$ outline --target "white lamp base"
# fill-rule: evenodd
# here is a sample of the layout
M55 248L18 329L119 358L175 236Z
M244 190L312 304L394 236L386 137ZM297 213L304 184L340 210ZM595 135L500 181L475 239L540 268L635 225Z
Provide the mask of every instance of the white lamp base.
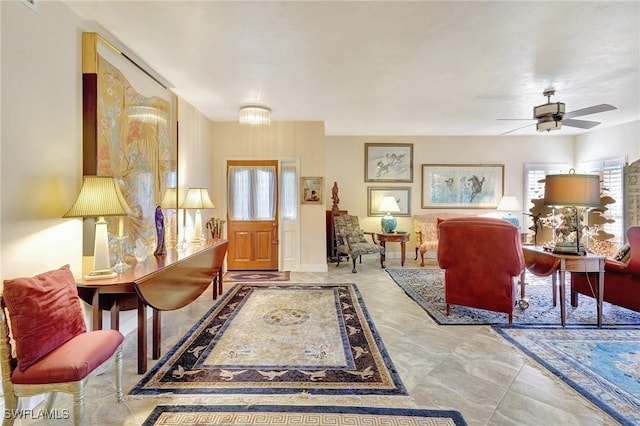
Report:
M108 237L107 221L103 217L99 217L95 225L94 254L94 260L93 271L105 271L111 269Z

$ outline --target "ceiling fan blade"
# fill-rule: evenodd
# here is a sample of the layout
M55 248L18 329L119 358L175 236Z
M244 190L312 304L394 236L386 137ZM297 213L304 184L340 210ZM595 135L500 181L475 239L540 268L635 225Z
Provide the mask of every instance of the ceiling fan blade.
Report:
M581 116L598 113L617 109L616 107L608 104L601 104L590 107L586 108L565 113L562 118L571 118Z
M531 124L529 124L512 130L499 134L501 135L505 135L527 127L533 126L535 123Z
M567 119L563 118L561 122L563 126L564 125L579 128L585 129L589 129L601 124L600 122L583 120Z

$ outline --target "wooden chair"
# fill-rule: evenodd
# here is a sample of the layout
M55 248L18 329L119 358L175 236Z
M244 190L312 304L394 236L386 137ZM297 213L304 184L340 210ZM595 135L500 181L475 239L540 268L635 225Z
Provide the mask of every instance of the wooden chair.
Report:
M0 298L0 327L4 334L0 340L0 359L5 408L4 425L12 425L19 412L19 398L49 393L46 410L51 410L57 391L73 394L73 417L75 425L81 425L84 412L84 391L89 379L115 357L116 391L117 402L123 401L121 380L122 372L122 348L123 336L118 330L100 330L87 332L74 279L67 266L29 278L5 280L3 294ZM10 339L10 329L15 343L13 348ZM15 358L11 349L15 350Z

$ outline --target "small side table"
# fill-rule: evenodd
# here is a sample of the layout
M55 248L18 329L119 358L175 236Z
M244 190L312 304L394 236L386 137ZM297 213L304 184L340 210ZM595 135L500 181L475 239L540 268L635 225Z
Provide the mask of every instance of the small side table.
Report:
M383 265L386 257L386 242L399 242L401 245L401 266L404 266L405 260L406 247L406 243L411 238L409 233L400 234L394 233L376 233L376 236L380 243L383 248L385 248L385 252L381 256L381 260Z

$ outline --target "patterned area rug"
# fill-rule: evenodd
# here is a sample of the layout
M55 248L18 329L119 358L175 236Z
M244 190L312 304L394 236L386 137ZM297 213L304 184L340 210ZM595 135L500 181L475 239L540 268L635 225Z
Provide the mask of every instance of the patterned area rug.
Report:
M180 405L176 406L157 406L142 426L171 425L289 425L295 426L310 425L395 426L413 426L426 425L443 426L452 425L463 426L467 424L459 412L421 409L400 409L328 406L206 406Z
M242 282L265 281L290 281L290 271L227 271L223 277L223 281L232 282Z
M494 327L494 329L602 409L624 425L640 425L640 330L619 328L615 329L566 328Z
M449 316L445 315L444 286L444 271L439 269L387 269L388 275L439 324L446 325L480 325L503 324L508 323L507 314L499 313L456 305L452 305ZM529 306L526 310L516 306L513 312L513 323L524 325L560 325L560 305L552 307L552 295L551 278L538 277L526 273L526 286L525 293L529 301ZM580 295L578 308L572 307L569 302L569 286L567 283L566 307L567 325L597 325L596 304L595 299ZM608 325L640 325L640 313L603 302L603 324ZM517 290L519 295L519 284Z
M195 394L236 393L249 394L281 394L302 392L337 395L408 395L383 345L354 284L235 284L223 297L129 393L134 394L158 395L164 393Z

